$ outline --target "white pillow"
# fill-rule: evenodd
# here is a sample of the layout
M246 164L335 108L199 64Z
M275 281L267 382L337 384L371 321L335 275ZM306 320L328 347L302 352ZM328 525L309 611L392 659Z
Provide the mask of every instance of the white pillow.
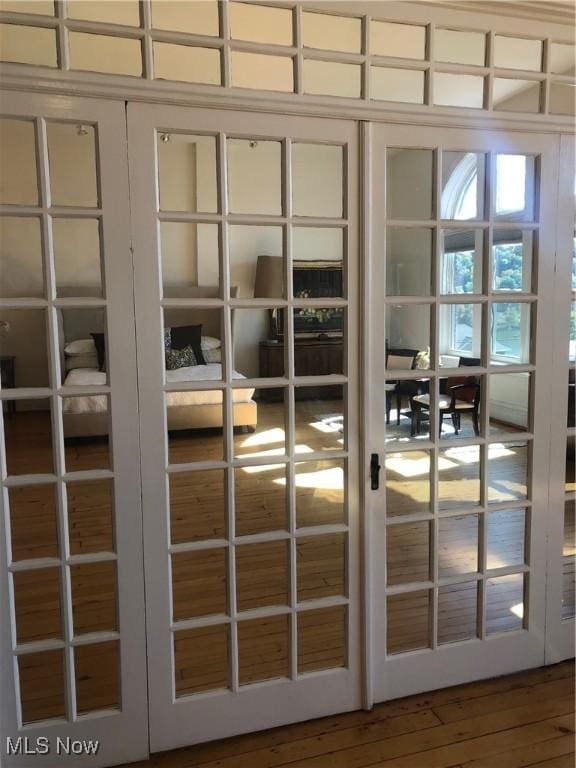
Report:
M96 354L96 349L94 341L91 337L90 339L75 340L67 344L64 349L65 354L71 357L75 356Z
M206 363L208 364L221 363L221 349L210 349L208 350L203 350L203 355Z
M410 370L414 362L414 356L404 356L389 354L387 359L387 363L386 367L390 370Z
M98 358L96 353L95 354L67 356L65 362L65 366L67 371L84 368L98 370Z
M221 340L217 338L209 336L201 336L201 347L202 351L207 351L217 349L221 347Z

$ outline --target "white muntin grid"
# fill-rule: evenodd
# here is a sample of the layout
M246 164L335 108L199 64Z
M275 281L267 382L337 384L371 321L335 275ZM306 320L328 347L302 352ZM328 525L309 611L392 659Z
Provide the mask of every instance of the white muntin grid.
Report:
M498 17L493 28L487 28L484 18L465 13L469 23L447 18L432 23L428 15L409 8L402 17L396 10L383 17L354 12L353 6L339 7L339 3L270 1L266 7L290 9L292 45L280 45L232 38L230 20L232 0L219 2L219 35L202 35L180 30L169 31L153 27L154 0L141 0L139 24L132 26L70 18L65 0L57 0L53 16L0 10L0 23L54 30L58 70L64 74L88 75L72 68L69 45L70 35L76 33L98 34L110 38L140 41L141 78L119 74L107 75L127 83L139 79L172 85L176 82L157 79L154 70L154 43L166 43L186 47L215 50L219 52L219 85L207 85L206 73L199 73L197 83L190 82L191 87L210 94L233 86L233 53L238 52L288 59L292 62L292 89L283 88L275 93L322 98L322 92L313 97L306 81L305 70L307 61L357 67L358 96L336 96L348 102L375 105L403 105L424 113L437 108L434 98L436 74L462 75L476 77L482 94L479 108L469 108L456 104L443 105L470 113L495 112L499 115L513 117L515 113L494 108L494 83L495 79L516 80L539 85L538 114L560 114L551 112L551 85L575 86L574 75L553 72L551 51L554 44L574 44L569 32L541 35L520 21ZM307 14L313 13L358 20L360 28L358 53L307 47L302 40ZM372 26L380 22L403 24L423 29L425 37L423 57L417 59L377 55L370 48ZM386 68L422 72L424 81L420 101L385 101L376 98L371 83L374 68ZM436 29L484 34L484 62L474 65L441 61L436 52ZM541 63L537 70L494 66L495 37L505 37L541 42ZM259 91L256 81L252 89L234 88L236 92ZM263 3L242 3L259 7ZM47 71L47 67L36 67L40 71Z
M219 299L159 299L160 315L167 308L210 309L220 314L220 324L224 331L222 342L222 381L164 383L163 391L221 390L223 394L223 459L170 464L167 457L167 474L214 469L225 470L226 538L199 540L168 545L170 555L183 552L226 548L226 571L227 613L171 621L170 630L174 634L181 630L224 624L229 626L228 687L235 692L246 687L239 679L238 622L278 615L289 615L289 678L297 681L304 673L298 673L298 614L305 611L348 605L349 532L348 515L350 490L347 476L349 405L347 391L350 373L348 362L350 342L347 331L348 290L347 271L349 241L348 232L349 163L347 145L335 142L238 133L212 133L193 130L194 135L214 136L216 140L216 161L218 212L213 214L159 211L158 184L156 198L156 252L161 262L160 222L179 221L217 224L219 232ZM227 142L234 139L280 142L281 148L282 214L278 215L233 213L229 211ZM231 290L229 227L236 224L259 226L277 225L282 228L285 298L261 299L233 298ZM342 148L342 217L294 216L292 208L292 148L297 143L337 146ZM299 299L292 296L293 232L295 227L320 227L341 229L343 233L343 298ZM233 379L232 315L235 310L279 308L284 314L284 376L276 378ZM239 468L271 465L285 465L287 497L287 522L286 529L240 536L235 533L235 493L234 474ZM232 391L236 389L283 389L284 408L285 451L283 455L237 457L234 448ZM296 376L294 370L294 309L307 307L340 308L344 312L343 374ZM242 545L285 541L289 549L286 574L288 593L288 604L240 610L237 605L236 548ZM336 386L342 387L342 406L345 426L343 448L339 450L300 453L296 451L295 429L296 418L295 389L304 386ZM295 472L299 462L340 461L344 469L344 523L297 527ZM343 569L344 595L298 601L298 540L341 534L344 552ZM172 645L172 696L174 701L213 695L212 691L176 696L174 647ZM190 134L185 129L157 128L155 134ZM346 619L344 643L348 647L349 623ZM170 504L168 500L166 527L170 531ZM165 456L169 457L167 433L165 429ZM159 338L156 343L160 354L164 350Z
M74 634L71 570L74 566L106 562L117 562L119 556L114 552L101 552L86 554L71 554L69 538L66 489L68 483L91 480L107 480L116 477L112 470L101 469L70 471L66 466L62 412L63 397L105 394L111 403L112 386L63 387L62 383L62 351L59 347L59 326L58 311L68 308L81 309L101 308L106 317L109 304L105 296L103 222L105 210L100 201L94 208L52 205L48 154L47 127L51 121L44 118L34 118L36 163L38 179L38 205L0 205L0 216L35 217L41 220L44 298L24 299L0 299L0 309L42 310L46 318L46 342L50 387L5 389L0 391L0 402L45 399L49 404L51 415L51 451L53 459L53 472L40 474L29 473L8 475L6 445L2 439L1 470L4 532L7 544L13 662L16 691L18 728L38 727L38 722L23 724L19 685L18 656L45 651L62 650L64 654L66 720L73 721L89 718L94 714L79 715L77 711L74 651L75 647L119 641L120 631L102 631L86 634ZM96 219L99 223L102 284L103 298L59 298L57 294L52 225L55 218L75 218ZM57 514L58 556L14 561L12 557L9 490L13 488L51 484L56 488ZM61 638L19 643L17 637L17 619L19 608L15 601L14 574L49 568L59 568ZM96 172L98 200L101 201L98 125L87 121L81 122L94 128ZM78 120L59 118L53 122L78 125ZM110 427L109 456L113 468L112 433ZM5 416L1 411L0 428L4 437ZM114 516L113 529L115 534L116 521Z
M426 592L429 600L428 644L425 649L437 650L439 643L439 589L446 586L477 582L476 620L476 639L486 640L486 589L488 580L502 576L523 575L523 628L529 628L529 591L533 458L534 375L534 350L538 294L539 166L539 158L534 155L534 195L526 193L533 206L528 222L495 215L496 151L468 148L466 152L477 153L485 164L484 182L478 196L478 219L453 220L441 219L442 171L442 154L458 150L449 145L411 146L409 142L404 145L394 144L387 148L428 150L433 153L432 193L432 211L430 220L390 219L384 203L384 227L427 228L433 230L431 267L432 289L429 296L385 296L385 308L396 306L428 306L430 310L430 369L405 371L386 369L385 378L389 381L413 381L427 378L431 397L428 438L411 438L405 442L387 442L386 453L410 455L410 451L427 452L430 464L429 474L422 482L429 483L430 500L428 512L387 516L386 527L422 522L428 525L429 550L428 557L429 579L417 581L405 578L401 584L386 584L386 596ZM462 369L438 368L441 306L472 304L480 308L481 353L471 355L480 357L481 366L465 367L466 375L479 376L481 384L480 435L469 438L439 437L439 411L433 404L438 402L441 377L462 375ZM441 291L441 273L442 245L441 230L472 230L484 233L481 253L482 275L482 293L445 295ZM500 228L534 232L532 247L528 252L531 280L529 292L509 292L492 290L492 253L493 233ZM530 376L528 411L528 429L524 431L495 433L490 431L489 390L491 375L525 373ZM520 332L528 338L527 363L494 365L490 363L491 308L494 303L524 303L530 307L530 321ZM478 519L477 570L442 577L439 572L439 521L466 516ZM479 467L479 498L475 506L465 497L442 510L439 500L439 457L448 449L465 449L477 446ZM526 445L526 498L489 502L489 446L510 443ZM524 564L487 568L488 515L499 510L524 510ZM401 654L402 650L393 652L392 659ZM387 243L384 243L385 264ZM388 181L384 197L388 194Z

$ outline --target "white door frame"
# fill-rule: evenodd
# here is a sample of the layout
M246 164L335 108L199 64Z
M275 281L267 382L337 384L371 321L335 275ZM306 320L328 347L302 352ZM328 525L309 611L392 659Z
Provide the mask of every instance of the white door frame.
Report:
M106 633L106 639L119 639L121 709L79 715L75 709L74 647L88 640L88 636L73 637L69 564L99 559L89 555L71 555L66 544L60 540L60 558L45 564L62 568L61 609L64 627L63 639L34 642L34 650L64 648L67 675L65 695L68 718L21 725L16 657L24 648L17 646L11 574L15 566L9 562L10 531L6 477L6 459L3 440L1 445L2 495L2 524L0 528L0 617L2 745L0 750L5 766L77 765L79 756L56 755L56 738L97 739L100 743L97 755L82 757L82 765L101 766L143 759L148 756L148 736L144 610L144 586L142 570L142 527L140 493L139 445L134 317L125 109L122 103L100 100L12 93L2 93L2 115L37 119L37 147L40 196L39 207L1 206L3 214L36 213L42 216L47 299L28 300L28 306L48 308L50 378L51 388L19 391L24 394L50 397L53 411L55 475L28 475L23 482L57 481L59 504L58 531L67 532L64 481L115 477L115 553L109 555L117 564L118 633ZM106 298L61 300L56 297L49 215L51 211L44 120L57 120L96 126L101 206L98 213L102 218L102 249L106 291ZM109 386L102 390L110 393L113 470L65 472L61 396L71 394L71 389L59 386L60 368L57 309L69 302L75 307L103 305L107 311ZM52 744L51 754L44 757L5 756L7 737L28 737L33 747L37 737L47 737ZM13 398L10 389L0 393L2 400ZM91 389L76 388L73 394L90 394ZM3 426L0 408L0 435Z
M141 420L144 533L149 671L151 750L162 750L357 708L360 704L359 532L358 421L358 345L353 342L358 336L358 160L358 125L353 122L138 104L128 104L128 129L135 257L135 281ZM162 283L158 244L158 195L156 171L156 132L210 133L218 136L219 192L223 215L196 216L202 220L249 222L262 217L229 215L226 204L225 135L274 138L283 142L283 168L290 167L290 139L347 145L345 175L349 202L347 275L349 316L347 353L348 389L348 486L349 490L348 595L349 626L348 641L349 667L298 676L293 650L290 679L238 687L236 661L232 666L232 690L209 692L176 699L173 688L173 664L170 580L169 512L166 493L167 447L165 416L161 294ZM221 297L208 303L223 310L243 303L228 298L228 281L224 276ZM223 275L229 263L225 225L221 230ZM298 612L293 564L291 613ZM225 349L225 375L232 370L232 350ZM286 216L273 217L273 223L281 224L290 219L291 205L288 201ZM284 172L283 197L290 202L290 188ZM294 381L292 374L278 381L277 386L288 385ZM327 383L327 377L309 378L306 383ZM291 270L291 246L288 239L287 269ZM273 299L276 306L290 306L290 301ZM227 455L228 466L234 466L230 446ZM289 536L298 536L293 519ZM235 654L234 628L231 639L233 659ZM230 615L233 623L237 614L233 607ZM214 387L227 387L214 381ZM225 407L230 420L230 406Z
M372 671L373 701L384 700L540 665L544 663L546 561L548 493L548 446L549 442L552 351L552 308L554 300L554 258L556 183L558 160L555 138L548 135L401 126L369 125L367 129L370 203L364 211L370 220L366 226L369 251L365 281L367 292L366 364L366 441L364 461L368 468L371 453L379 454L382 469L379 491L370 491L370 478L365 471L365 498L366 540L371 567L367 572L367 602L372 624L367 665ZM536 405L531 434L535 436L532 460L533 473L531 508L529 569L528 631L505 633L486 638L437 646L434 639L430 649L386 656L386 612L385 608L386 552L385 397L382 384L386 379L384 342L386 335L384 314L386 202L385 191L386 149L388 145L409 148L444 148L465 151L505 151L542 155L539 173L541 182L538 280L536 335L536 356L528 370L537 371L533 396ZM438 340L438 315L436 311L432 325L432 338ZM486 446L487 440L482 437L467 442ZM424 441L420 448L436 450L433 443ZM439 259L439 246L436 242L433 263ZM431 467L433 489L437 487L436 474ZM433 580L422 585L436 592ZM437 211L440 191L435 189ZM437 562L432 562L433 572L437 573ZM437 622L437 610L433 611L433 621ZM432 218L432 227L441 220ZM478 368L478 373L486 372L487 368ZM485 495L487 480L485 476L483 480ZM434 530L438 527L435 515Z

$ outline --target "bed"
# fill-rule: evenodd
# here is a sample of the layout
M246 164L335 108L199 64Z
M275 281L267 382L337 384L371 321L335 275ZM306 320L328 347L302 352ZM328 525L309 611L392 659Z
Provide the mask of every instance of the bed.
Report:
M59 309L60 350L79 348L79 353L70 354L64 353L61 362L66 374L64 386L76 387L101 386L106 383L106 373L98 370L95 354L82 344L82 340L91 340L91 333L101 333L104 329L104 312L103 308L85 309ZM204 352L204 338L209 339L211 348L206 356L209 361L206 365L188 366L166 371L166 383L209 381L222 381L222 371L217 342L221 339L220 312L202 308L171 308L166 310L165 322L167 326L174 327L193 324L202 326L202 348ZM223 428L222 390L208 390L171 392L166 394L168 431L213 428ZM106 395L92 394L65 399L63 409L64 438L76 438L108 435L109 430L108 415L108 400ZM257 423L257 405L253 398L254 388L232 389L233 426L253 429ZM198 288L178 289L178 298L217 298L217 288ZM246 378L240 373L233 370L233 380Z

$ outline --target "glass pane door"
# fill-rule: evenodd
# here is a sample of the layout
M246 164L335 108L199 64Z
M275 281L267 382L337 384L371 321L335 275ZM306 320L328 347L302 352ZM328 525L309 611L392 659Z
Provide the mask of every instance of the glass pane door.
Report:
M542 342L550 315L550 295L553 273L553 145L541 136L516 138L501 134L374 126L372 216L373 247L369 277L371 334L368 384L369 449L382 455L383 473L380 491L367 491L376 569L372 580L376 627L373 658L377 700L538 664L543 661L545 513L547 508L547 423L542 405L548 402L550 347Z
M128 113L135 217L136 288L140 381L152 750L163 749L356 707L359 703L358 614L357 308L356 131L352 124L133 105Z
M117 137L125 131L124 108L119 104L4 94L0 122L1 183L0 188L0 317L2 538L0 556L2 586L0 612L2 660L2 732L17 748L17 738L27 736L33 749L39 736L50 738L53 761L57 736L96 740L102 765L147 755L146 686L137 409L134 396L136 377L126 154ZM21 752L1 758L8 765L27 765Z

